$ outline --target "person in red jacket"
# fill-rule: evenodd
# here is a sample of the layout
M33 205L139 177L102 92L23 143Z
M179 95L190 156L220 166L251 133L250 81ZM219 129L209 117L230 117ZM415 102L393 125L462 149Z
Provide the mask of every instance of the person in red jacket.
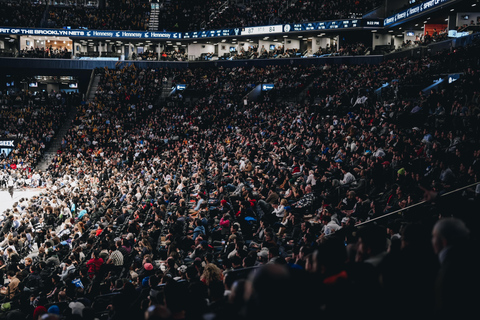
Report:
M88 274L91 280L98 273L101 267L104 262L102 258L99 257L99 252L100 251L96 250L92 253L91 259L86 263L86 265L88 269Z
M222 237L222 239L226 235L230 233L230 221L231 217L230 214L226 213L221 217L219 224Z

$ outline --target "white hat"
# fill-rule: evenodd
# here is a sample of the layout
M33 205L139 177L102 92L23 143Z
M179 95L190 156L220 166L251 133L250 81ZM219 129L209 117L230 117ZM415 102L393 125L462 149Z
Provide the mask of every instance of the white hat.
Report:
M72 315L77 314L81 316L83 316L83 309L85 308L84 304L83 304L79 302L71 302L70 301L69 306L72 310Z
M263 259L267 259L269 254L269 252L268 248L262 248L262 250L260 250L257 254L257 256L263 258Z

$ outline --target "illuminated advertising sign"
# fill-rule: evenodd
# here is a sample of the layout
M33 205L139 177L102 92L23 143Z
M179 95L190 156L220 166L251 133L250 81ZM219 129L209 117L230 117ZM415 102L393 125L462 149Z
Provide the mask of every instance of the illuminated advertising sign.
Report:
M92 38L116 38L139 39L182 39L182 33L178 32L167 32L145 31L118 31L96 30L87 30L81 29L77 30L65 29L45 29L23 28L18 28L0 27L0 34L22 35L39 36L62 36L69 37Z
M444 4L449 2L456 1L454 0L429 0L417 5L407 9L399 12L391 16L384 19L384 27L394 23L420 14L430 9L439 7Z
M261 26L237 28L183 32L138 31L129 30L127 31L102 30L74 29L64 28L65 29L24 28L0 27L0 35L41 36L58 36L76 38L101 38L110 39L114 38L123 39L186 39L209 38L233 36L243 36L276 34L303 31L330 30L351 28L372 27L383 27L383 21L377 20L348 19L350 20L342 20L315 22L310 22L294 24L276 25ZM431 0L434 1L442 1L440 0Z

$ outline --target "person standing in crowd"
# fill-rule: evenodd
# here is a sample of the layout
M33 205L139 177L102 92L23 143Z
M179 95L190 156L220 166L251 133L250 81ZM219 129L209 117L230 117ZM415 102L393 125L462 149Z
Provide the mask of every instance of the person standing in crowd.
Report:
M474 270L479 257L477 249L472 243L470 236L470 231L462 220L455 218L443 218L436 222L432 231L432 243L434 250L438 257L440 264L440 268L437 275L435 292L436 302L435 314L441 319L449 319L456 315L461 315L468 316L475 312L475 299L471 292L480 285L480 276Z
M7 185L8 191L11 196L11 198L13 198L14 188L14 181L12 177L10 175L7 182Z

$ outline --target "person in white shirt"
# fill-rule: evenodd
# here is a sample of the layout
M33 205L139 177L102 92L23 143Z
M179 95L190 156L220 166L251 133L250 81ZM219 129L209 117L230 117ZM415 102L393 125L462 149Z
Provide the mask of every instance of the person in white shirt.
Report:
M347 169L343 168L341 170L344 176L342 180L340 180L340 184L343 185L348 184L356 180L355 176L351 173L345 170Z
M312 187L316 185L316 180L314 176L314 172L313 170L309 170L309 174L306 181L306 184L310 184Z
M340 229L342 227L338 225L335 220L331 219L331 216L328 216L326 215L322 217L322 225L323 223L322 233L328 236L329 235L334 233Z
M142 196L140 188L137 188L137 194L136 192L135 196L137 200L137 201L141 201L139 200L143 197Z
M381 148L379 148L375 150L373 154L374 157L384 157L385 155L385 153L383 149Z
M355 152L358 148L357 146L354 137L352 140L351 136L347 136L347 141L346 148L350 150L351 153Z
M41 177L39 173L37 172L35 172L32 176L32 180L33 180L32 182L34 187L39 187L40 185L40 181Z
M75 271L75 266L69 258L67 258L63 265L61 274L59 274L61 281L65 281L69 275L74 273Z
M341 180L334 179L332 183L333 186L335 187L339 186L348 185L352 182L356 180L355 176L349 172L347 170L345 167L342 167L341 170L343 175L343 179Z
M274 210L273 212L277 218L282 219L283 219L286 209L285 211L285 206L289 205L288 204L287 198L286 200L285 198L280 201L280 205L274 204L273 203Z
M184 187L183 181L183 179L177 186L175 190L178 191L182 191L185 186Z
M243 157L240 161L239 166L239 171L244 171L246 167L246 163Z
M69 220L72 217L71 210L68 205L69 204L63 204L61 210L61 214L63 214L63 218L65 218L65 220Z
M63 227L58 234L58 236L60 239L65 235L70 235L71 232L69 228L70 228L70 225L68 223L64 223L63 226Z
M12 178L13 177L9 177L7 184L8 190L9 194L10 193L12 199L13 197L14 182Z

